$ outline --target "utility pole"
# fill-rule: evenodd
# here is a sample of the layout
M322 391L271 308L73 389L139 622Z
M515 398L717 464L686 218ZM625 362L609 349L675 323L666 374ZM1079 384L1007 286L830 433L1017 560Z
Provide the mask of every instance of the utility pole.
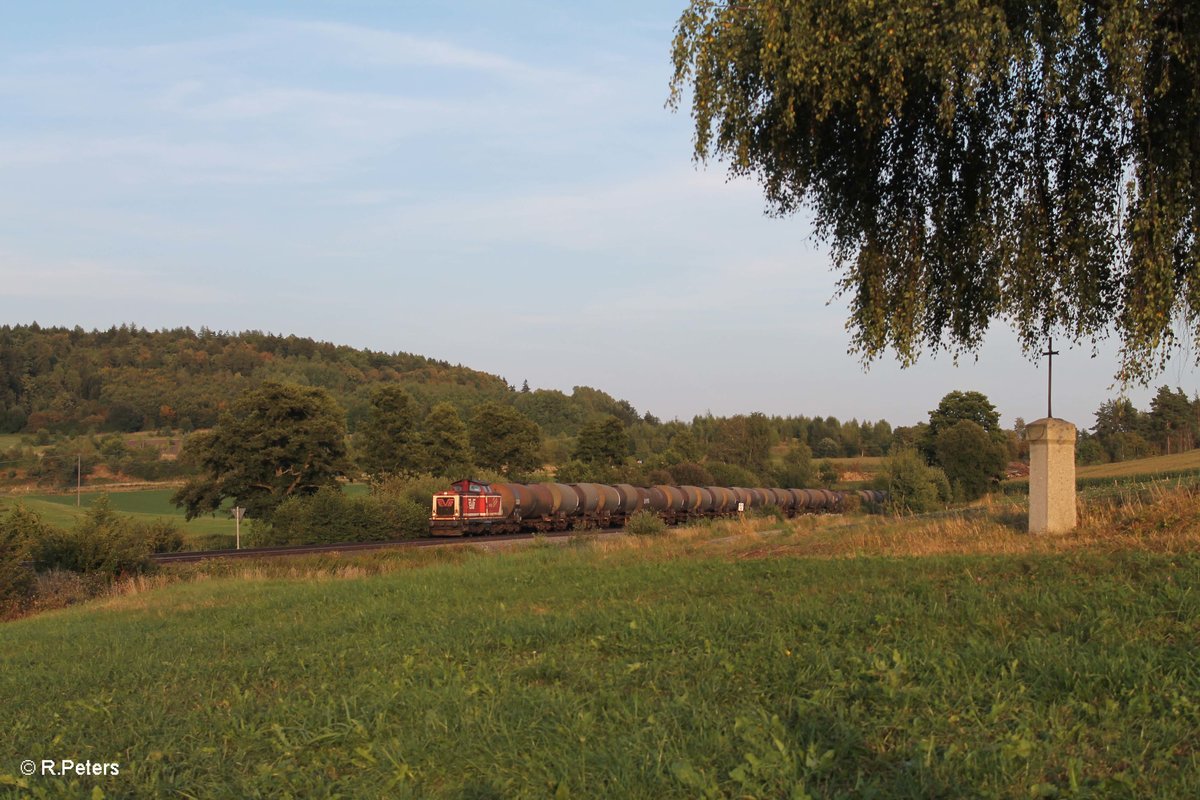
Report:
M77 481L76 504L78 508L81 503L80 494L81 496L81 453L77 453Z
M240 507L234 507L233 512L235 519L235 534L236 540L235 549L240 550L240 521L244 515L245 509Z

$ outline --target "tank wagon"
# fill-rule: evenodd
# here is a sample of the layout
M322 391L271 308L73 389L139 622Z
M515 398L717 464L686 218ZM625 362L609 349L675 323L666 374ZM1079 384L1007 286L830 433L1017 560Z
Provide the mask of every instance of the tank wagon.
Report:
M443 536L562 531L571 529L623 527L632 514L642 509L655 514L672 526L698 520L734 517L746 511L774 505L789 517L802 513L838 512L845 506L847 496L853 495L868 503L881 503L886 493L873 490L846 492L817 489L802 489L678 486L662 485L643 487L626 484L494 483L466 479L453 483L450 489L433 494L430 524L431 535Z

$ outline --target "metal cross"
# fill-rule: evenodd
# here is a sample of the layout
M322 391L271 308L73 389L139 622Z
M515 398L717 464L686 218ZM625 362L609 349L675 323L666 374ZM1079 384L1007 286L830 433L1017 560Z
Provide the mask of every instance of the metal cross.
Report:
M1052 372L1053 356L1059 354L1059 351L1053 350L1052 337L1048 337L1048 350L1041 354L1048 357L1048 374L1047 397L1047 417L1052 419Z

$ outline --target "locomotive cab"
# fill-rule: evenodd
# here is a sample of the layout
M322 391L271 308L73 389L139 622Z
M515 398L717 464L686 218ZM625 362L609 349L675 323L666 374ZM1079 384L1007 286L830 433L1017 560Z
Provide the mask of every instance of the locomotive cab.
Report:
M453 483L450 490L434 493L432 500L430 526L432 535L461 535L486 531L492 522L503 519L501 496L492 490L490 483L468 479Z

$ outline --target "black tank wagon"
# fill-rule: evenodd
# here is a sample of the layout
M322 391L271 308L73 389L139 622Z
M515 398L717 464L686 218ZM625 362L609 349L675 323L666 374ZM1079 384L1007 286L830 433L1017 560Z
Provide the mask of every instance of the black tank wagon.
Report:
M431 536L447 536L562 531L573 529L623 527L633 513L642 510L655 514L673 526L703 519L729 518L757 508L776 505L788 518L803 513L830 513L842 510L851 494L868 503L883 503L886 494L877 490L835 491L824 489L801 489L681 486L661 485L642 487L626 484L564 483L493 483L464 478L433 496L430 523Z

